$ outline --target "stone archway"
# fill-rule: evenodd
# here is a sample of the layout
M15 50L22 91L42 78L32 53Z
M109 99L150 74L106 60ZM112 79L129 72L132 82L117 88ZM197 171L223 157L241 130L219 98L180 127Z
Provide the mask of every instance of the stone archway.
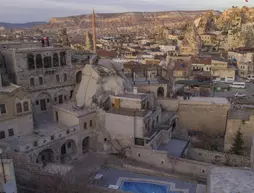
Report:
M45 164L50 163L54 163L55 161L55 155L53 150L51 149L46 149L42 151L38 154L36 161L36 163L41 163Z
M84 153L88 152L90 145L90 137L87 137L83 139L82 142L82 152Z
M78 71L76 74L76 83L80 83L82 79L82 71Z
M163 87L159 87L157 91L157 97L164 97L164 88Z
M76 142L72 139L70 139L66 141L62 144L60 151L61 155L60 154L61 163L67 163L72 160L72 157L76 155L78 151Z

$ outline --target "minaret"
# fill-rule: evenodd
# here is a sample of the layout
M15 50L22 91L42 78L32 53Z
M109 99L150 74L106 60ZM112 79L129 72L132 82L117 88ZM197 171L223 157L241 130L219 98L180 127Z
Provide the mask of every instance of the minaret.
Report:
M96 21L94 9L93 10L92 19L92 23L93 37L93 48L95 54L96 52Z

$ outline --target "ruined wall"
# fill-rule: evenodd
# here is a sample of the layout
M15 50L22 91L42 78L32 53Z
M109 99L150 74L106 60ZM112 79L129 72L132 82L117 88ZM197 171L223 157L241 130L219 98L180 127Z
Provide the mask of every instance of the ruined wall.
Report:
M209 172L212 165L207 163L199 162L191 160L173 157L169 156L166 151L160 151L152 150L140 147L133 146L131 152L131 158L132 158L138 161L147 163L157 167L163 168L171 171L177 173L201 179L206 179L208 172Z
M229 152L234 141L235 136L239 128L241 130L244 143L243 147L244 147L248 150L250 150L252 145L252 137L254 133L254 116L251 116L249 121L243 121L239 119L228 119L227 122L226 132L224 142L224 150Z
M198 131L202 133L205 133L209 135L215 135L224 136L226 127L227 111L228 113L229 106L227 105L205 104L197 104L193 103L191 104L180 104L178 114L180 126L181 129L185 129L189 131Z
M210 163L218 165L223 165L239 167L250 167L250 158L248 157L231 154L224 153L215 151L210 151L202 149L197 148L193 148L191 147L188 152L187 154L187 158L190 159L203 162Z

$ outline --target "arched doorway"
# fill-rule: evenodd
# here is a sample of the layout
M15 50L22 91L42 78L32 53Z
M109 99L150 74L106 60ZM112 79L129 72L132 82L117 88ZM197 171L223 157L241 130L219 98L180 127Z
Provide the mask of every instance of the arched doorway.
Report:
M41 151L38 156L36 160L36 163L41 163L45 164L49 163L53 163L55 160L54 155L55 157L53 150L51 149L46 149L42 151Z
M76 74L76 83L80 83L82 79L82 72L80 71L79 70Z
M164 88L163 87L159 87L157 91L157 97L164 97Z
M74 140L70 139L71 140L67 140L61 147L61 154L60 159L61 157L61 163L68 163L66 162L71 161L73 156L77 154L77 146Z
M82 144L82 152L84 153L88 152L89 149L90 137L87 137L83 139Z

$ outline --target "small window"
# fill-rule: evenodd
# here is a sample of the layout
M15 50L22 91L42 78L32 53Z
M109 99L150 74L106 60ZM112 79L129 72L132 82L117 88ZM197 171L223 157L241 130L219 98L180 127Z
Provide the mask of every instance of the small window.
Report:
M10 137L14 135L14 133L13 129L8 129L8 133Z
M60 52L60 62L61 66L67 65L66 64L66 52Z
M92 120L89 121L89 126L92 127L93 125Z
M87 129L87 123L85 121L84 125L84 129Z
M59 66L59 60L58 55L59 54L55 53L53 55L53 65L54 67Z
M54 101L57 102L57 97L56 98L55 96Z
M37 54L36 57L36 68L38 69L43 67L42 62L42 58L40 54Z
M39 101L36 101L36 105L39 105Z
M30 78L30 85L32 86L36 85L35 84L34 78Z
M56 80L59 84L60 80L60 77L57 73L56 78Z
M39 77L39 84L42 85L43 85L43 77Z
M6 114L7 112L6 113L6 108L5 104L0 104L0 114Z
M45 155L42 155L41 157L41 161L45 161Z
M22 113L22 106L20 102L19 101L16 105L16 112L18 113Z
M53 134L51 137L51 140L54 140L55 138Z
M51 68L52 67L52 63L51 58L50 56L46 56L45 58L44 56L44 68Z
M159 117L157 115L156 120L157 124L159 121Z
M5 137L5 132L4 131L0 131L0 139L4 139Z
M66 101L67 100L67 96L64 96L64 100Z
M47 103L51 102L50 101L50 99L47 99Z
M67 80L67 75L68 74L64 73L64 82L68 81Z
M67 129L66 134L69 134L71 132L68 130Z
M70 98L72 98L73 92L73 90L71 90L70 93Z
M34 56L33 54L28 54L27 57L27 62L29 71L30 70L35 69L35 65Z
M36 141L33 143L34 147L37 147L38 146L38 142Z
M27 101L26 100L23 104L23 106L24 112L30 111L29 110L29 105Z
M67 148L71 148L72 145L71 142L68 142L67 144Z

